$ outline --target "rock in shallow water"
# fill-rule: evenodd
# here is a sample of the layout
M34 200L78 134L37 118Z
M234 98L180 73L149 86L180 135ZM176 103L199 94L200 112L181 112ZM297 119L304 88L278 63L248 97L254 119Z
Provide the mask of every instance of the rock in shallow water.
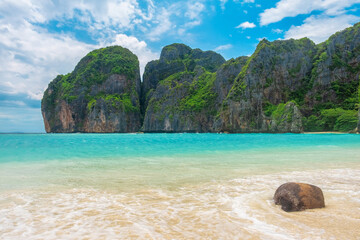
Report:
M321 208L325 207L324 197L322 191L319 187L313 185L302 183L298 183L290 182L282 185L277 189L274 195L274 200L276 205L281 205L282 210L289 212L292 211L301 211L306 209Z

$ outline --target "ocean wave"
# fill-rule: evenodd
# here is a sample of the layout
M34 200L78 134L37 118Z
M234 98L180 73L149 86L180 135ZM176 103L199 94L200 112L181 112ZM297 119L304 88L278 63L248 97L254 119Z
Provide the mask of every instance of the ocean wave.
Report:
M143 186L131 191L102 190L95 188L69 188L57 189L47 188L28 190L21 192L8 190L0 192L0 234L2 239L147 239L332 239L356 239L360 234L360 185L360 167L353 168L285 172L273 174L263 174L241 177L235 179L192 183L171 187L158 187ZM273 203L272 198L274 192L279 185L287 181L306 182L322 187L325 196L326 208L309 210L303 212L289 213L283 211Z

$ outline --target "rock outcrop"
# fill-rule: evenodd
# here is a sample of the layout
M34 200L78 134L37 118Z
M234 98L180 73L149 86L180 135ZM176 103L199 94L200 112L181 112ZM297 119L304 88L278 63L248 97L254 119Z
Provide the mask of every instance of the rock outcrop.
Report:
M360 110L359 108L358 117L358 121L357 132L360 133Z
M73 72L64 76L62 75L57 76L49 85L42 100L42 112L44 120L46 132L70 133L75 132L96 132L100 133L113 132L133 132L138 131L141 125L140 104L140 98L141 84L139 70L139 65L137 57L128 50L118 46L114 46L92 51L81 60L75 68Z
M281 205L282 210L289 212L290 211L301 211L306 209L321 208L325 207L324 197L321 189L316 186L303 183L297 183L289 182L291 183L286 183L280 186L276 191L274 195L274 201L276 205Z
M143 131L148 132L168 131L175 132L218 132L222 131L235 132L303 132L302 116L296 103L286 103L291 99L285 91L296 91L303 87L303 83L311 72L311 60L315 52L315 44L308 39L300 40L278 41L273 43L263 40L252 57L241 57L237 59L232 59L225 63L214 73L204 67L197 66L193 69L176 73L163 80L160 80L156 88L151 94L144 121ZM242 76L246 79L239 80Z
M183 44L173 44L163 48L159 59L147 63L141 84L140 80L138 59L129 50L119 47L110 47L93 51L81 60L72 73L58 76L50 83L42 101L42 111L47 132L224 132L239 133L256 132L281 133L286 132L299 133L305 131L332 131L351 132L360 131L359 89L360 85L360 23L335 34L323 43L316 45L309 39L268 41L264 39L258 45L253 55L249 57L241 57L225 61L221 55L214 52L191 48Z
M291 40L270 42L266 40L262 40L257 47L255 52L248 60L242 70L237 76L227 96L223 102L222 107L219 113L221 120L221 130L231 132L279 132L279 127L285 125L280 123L279 112L283 108L283 104L295 99L296 92L303 88L310 75L312 66L311 61L315 52L315 44L310 40L305 38L298 40ZM295 119L302 118L301 114L298 110L296 104L290 106L295 112L299 116ZM302 123L300 127L294 128L295 132L300 132L302 129ZM288 131L292 129L288 127L283 131Z
M215 72L225 61L223 57L215 52L209 51L204 52L199 49L192 49L182 44L175 44L164 47L159 60L151 62L147 65L144 75L143 92L145 95L144 102L146 109L142 131L149 132L210 132L212 128L214 111L213 106L215 97L214 88L214 83L216 76Z
M150 62L146 65L143 77L142 92L142 98L143 112L145 112L148 103L159 82L176 73L185 72L193 72L196 66L203 66L207 71L214 72L225 62L225 59L219 54L212 51L203 51L199 49L193 49L183 44L176 43L164 47L161 52L160 59Z
M358 92L360 72L360 23L353 26L333 35L326 41L317 46L317 52L314 58L311 79L308 85L303 104L302 111L307 119L305 122L305 127L307 131L353 131L357 125L356 117L358 101ZM333 115L335 109L343 114L336 115L335 119L329 119L328 116Z

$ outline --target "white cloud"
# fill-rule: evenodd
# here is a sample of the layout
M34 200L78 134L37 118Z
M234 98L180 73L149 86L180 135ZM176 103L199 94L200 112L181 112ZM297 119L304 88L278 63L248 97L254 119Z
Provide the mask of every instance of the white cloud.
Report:
M272 29L272 32L275 33L279 34L283 33L283 30L279 29Z
M197 1L197 2L190 0L185 4L181 2L177 2L165 9L163 9L163 14L158 16L159 20L159 25L154 29L156 30L152 30L148 36L151 41L155 41L159 40L159 34L166 33L170 35L174 35L177 34L181 36L186 36L188 40L191 35L187 31L192 28L201 24L202 22L202 16L206 9L205 5L201 2ZM177 27L176 24L169 19L176 16L179 20L180 18L182 23L179 23Z
M257 38L257 39L259 42L265 39L268 39L265 37L261 37L263 38Z
M98 45L90 45L77 41L66 35L60 36L38 31L33 26L26 22L23 25L16 28L10 25L0 27L0 40L1 44L0 53L0 88L2 92L14 94L20 93L24 93L33 99L41 99L44 90L49 82L58 74L65 74L72 71L78 61L91 50L109 45L120 45L129 49L138 56L140 63L140 69L142 74L147 62L158 57L158 54L152 52L144 41L140 41L134 37L121 34L116 35L115 40L111 42L105 42Z
M236 28L240 28L245 29L250 28L254 28L257 26L253 23L251 23L247 21L240 24L241 25L236 26Z
M238 3L245 4L249 3L253 3L256 1L254 0L233 0L233 2Z
M187 6L188 10L185 12L185 16L192 20L197 19L198 19L200 14L204 11L205 7L205 5L199 2L191 3L193 2L188 2Z
M214 51L219 51L231 49L233 46L234 45L228 44L224 45L221 45L215 48Z
M0 6L0 92L11 94L23 94L32 99L41 99L44 90L50 81L58 74L65 74L72 71L77 62L91 50L109 45L117 44L128 48L138 56L140 63L140 69L142 73L147 62L158 57L157 53L152 52L145 41L141 41L134 36L128 36L135 32L142 34L144 38L153 41L157 41L166 34L176 35L181 32L188 40L191 36L185 32L202 23L202 16L206 9L203 1L188 0L187 2L177 2L164 7L156 7L152 0L143 1L141 8L138 0L109 0L99 1L95 0L79 1L21 0L14 1L10 0L1 0ZM58 27L66 26L69 20L82 22L73 27L84 30L93 35L96 44L88 44L76 39L72 33L49 33L46 28L41 27L41 24L47 24L53 20L57 21ZM126 36L124 32L131 32Z
M2 105L3 104L7 105L5 104L13 105L21 107L23 107L27 105L22 101L4 100L6 101L2 101Z
M227 0L220 0L220 6L222 10L225 10L225 4L229 1Z
M91 0L85 2L75 1L62 1L55 4L46 0L41 1L21 0L16 1L4 0L0 2L0 48L0 92L7 94L24 94L30 98L40 100L44 90L50 81L58 74L65 74L72 71L78 61L91 50L113 44L118 44L128 48L138 55L142 72L147 61L158 57L147 46L144 41L139 41L134 37L129 37L123 34L117 34L120 30L133 28L135 24L140 24L144 21L153 20L154 6L151 0L147 0L148 6L147 13L140 11L136 0L95 1ZM54 19L59 21L59 25L63 25L62 20L74 17L79 21L88 22L90 31L100 34L99 44L89 44L76 40L73 36L63 33L53 34L38 26L38 23L44 23ZM101 30L95 31L103 27L111 34L102 34ZM155 33L161 34L159 30Z
M348 0L344 1L334 0L281 0L277 3L275 8L266 9L263 13L260 14L260 25L267 25L273 23L278 22L287 17L294 17L300 14L308 14L315 10L324 11L326 15L334 16L344 13L344 9L356 3L360 3L360 0Z
M108 28L110 27L120 29L130 29L134 27L134 20L139 19L137 18L150 20L154 14L152 1L147 1L148 5L147 13L143 12L136 0L110 0L98 1L94 0L80 1L56 1L56 3L51 1L19 0L15 1L7 0L3 0L0 4L0 12L7 20L16 18L19 20L26 19L30 22L45 22L50 19L55 19L59 20L69 18L77 17L77 19L83 22L89 22L94 21L93 28Z
M292 38L297 39L305 37L312 39L315 43L319 43L325 40L330 36L336 32L348 27L352 26L352 24L360 20L360 17L355 16L351 15L342 15L337 17L317 16L319 17L311 16L304 20L304 24L300 26L292 26L285 34L285 38L288 39Z
M167 35L177 35L178 31L183 33L182 37L188 40L192 37L190 33L185 32L202 23L203 15L206 9L204 0L193 0L159 3L154 4L154 0L108 0L100 1L96 0L76 1L66 0L62 1L54 0L0 0L0 94L7 96L22 96L21 100L13 99L1 101L4 105L0 107L0 111L4 111L4 106L12 106L23 109L36 108L33 112L36 116L38 122L41 118L41 113L39 109L39 102L48 83L59 74L65 74L73 70L77 62L91 50L110 45L120 45L129 49L139 57L141 74L147 62L158 57L158 53L152 52L145 41L140 41L138 37L142 37L147 40L156 41ZM91 35L95 44L88 44L78 40L75 35L78 30ZM71 29L68 31L54 33L54 27L50 33L47 28L55 22L57 28ZM11 121L15 121L18 117L14 117Z
M0 132L45 132L41 112L39 108L14 107L1 107L0 118Z
M70 72L82 56L95 47L90 45L77 41L66 35L59 36L44 32L25 21L21 24L15 26L4 23L4 20L0 20L0 40L1 44L0 51L0 87L1 91L12 94L23 93L34 99L41 99L43 91L49 81L54 78L57 74Z
M159 15L157 15L155 23L157 26L149 31L148 35L146 36L152 41L156 41L160 40L160 36L164 33L168 31L173 27L175 27L173 23L170 21L170 17L172 14L172 12L164 8L163 7Z
M118 34L115 39L116 40L110 44L113 45L119 45L123 47L127 48L131 51L136 55L138 56L140 64L140 73L142 77L142 75L145 67L148 62L157 58L159 58L159 54L158 53L154 53L150 50L145 42L146 41L139 41L136 37L130 36L128 36L124 34Z

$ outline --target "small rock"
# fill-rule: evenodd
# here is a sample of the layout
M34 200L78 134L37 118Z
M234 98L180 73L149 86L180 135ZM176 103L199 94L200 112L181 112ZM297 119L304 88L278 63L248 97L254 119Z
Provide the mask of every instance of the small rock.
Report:
M298 183L290 182L282 185L277 189L274 195L274 200L276 205L281 205L282 210L287 212L294 211L301 211L306 209L321 208L325 207L324 197L322 191L319 187L313 185L302 183Z

